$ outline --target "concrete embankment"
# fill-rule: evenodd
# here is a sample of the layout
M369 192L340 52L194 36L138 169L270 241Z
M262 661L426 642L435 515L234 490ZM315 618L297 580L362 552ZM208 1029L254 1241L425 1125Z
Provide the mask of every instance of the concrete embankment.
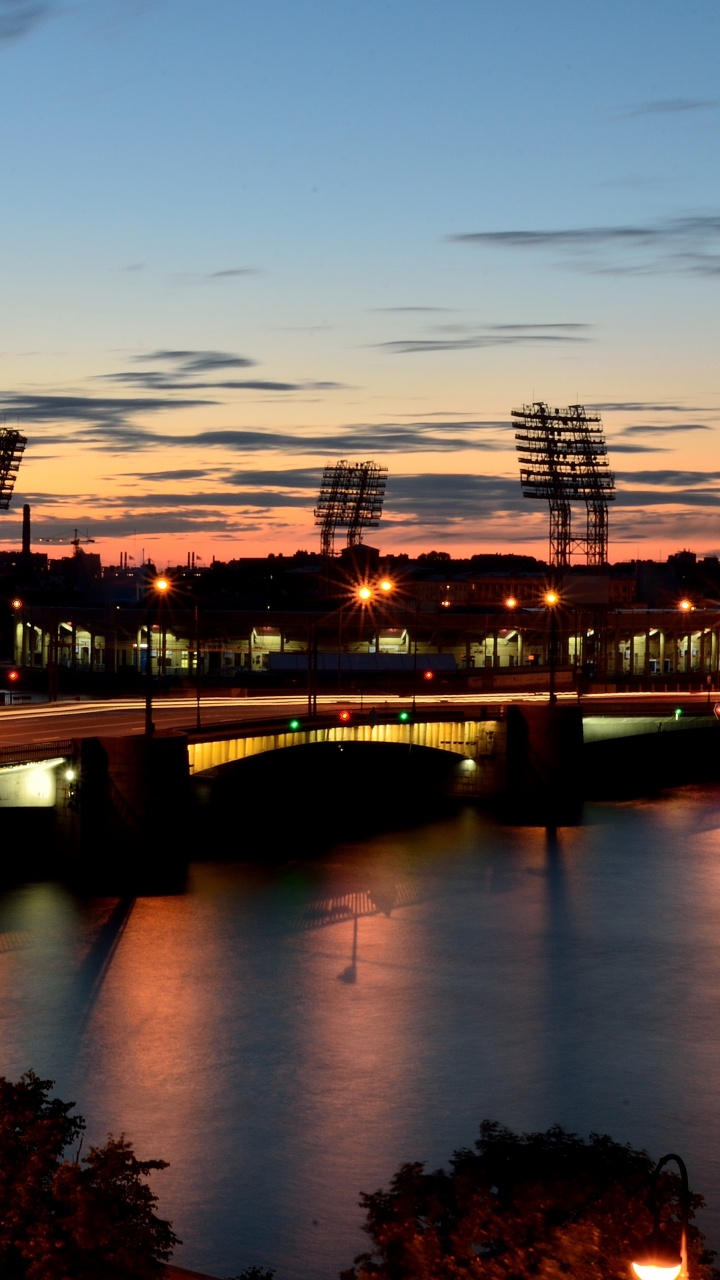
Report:
M713 716L673 716L669 717L587 718L584 726L583 771L583 790L587 799L633 797L676 786L720 780L720 724Z

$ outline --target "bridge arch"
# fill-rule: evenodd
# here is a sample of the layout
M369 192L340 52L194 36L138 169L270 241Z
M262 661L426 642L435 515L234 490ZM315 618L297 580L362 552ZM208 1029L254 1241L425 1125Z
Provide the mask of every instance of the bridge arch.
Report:
M408 722L403 723L396 719L382 723L315 725L301 725L295 731L288 728L260 733L250 731L241 736L236 734L188 742L189 768L192 775L268 752L303 746L352 743L387 744L438 750L466 759L477 761L481 758L490 758L496 754L504 726L500 722L483 720Z

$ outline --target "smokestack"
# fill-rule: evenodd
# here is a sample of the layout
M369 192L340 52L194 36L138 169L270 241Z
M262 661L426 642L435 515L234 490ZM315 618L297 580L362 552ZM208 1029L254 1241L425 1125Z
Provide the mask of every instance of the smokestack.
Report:
M30 505L26 503L23 507L22 545L22 553L25 557L30 555L31 540L30 527L31 529L30 516Z

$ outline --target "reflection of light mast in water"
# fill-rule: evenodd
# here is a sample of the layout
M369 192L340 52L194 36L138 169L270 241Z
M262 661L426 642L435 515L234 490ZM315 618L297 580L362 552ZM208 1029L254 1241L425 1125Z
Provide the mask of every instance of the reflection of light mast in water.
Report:
M358 913L356 910L353 917L353 937L351 959L350 964L338 975L338 979L349 984L356 982L357 978L357 955L358 933Z
M358 935L358 918L384 914L389 918L393 910L399 907L412 905L435 895L426 887L417 882L406 881L393 885L378 885L367 891L346 894L310 903L304 908L298 927L303 930L318 928L353 920L353 933L350 963L338 976L339 980L351 984L357 981Z

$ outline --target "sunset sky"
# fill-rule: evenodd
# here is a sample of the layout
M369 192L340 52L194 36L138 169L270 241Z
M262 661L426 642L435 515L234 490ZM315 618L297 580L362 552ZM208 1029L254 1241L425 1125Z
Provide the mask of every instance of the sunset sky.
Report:
M29 440L0 546L19 541L22 502L32 504L34 540L86 531L107 564L122 552L167 563L319 548L312 513L323 467L328 461L374 459L389 469L384 519L367 540L387 551L522 551L547 554L547 511L522 497L509 413L524 402L583 403L601 412L619 492L610 521L610 559L662 557L682 547L720 555L720 362L717 339L720 278L720 6L716 0L603 0L208 0L0 0L1 408L6 426L18 427Z

